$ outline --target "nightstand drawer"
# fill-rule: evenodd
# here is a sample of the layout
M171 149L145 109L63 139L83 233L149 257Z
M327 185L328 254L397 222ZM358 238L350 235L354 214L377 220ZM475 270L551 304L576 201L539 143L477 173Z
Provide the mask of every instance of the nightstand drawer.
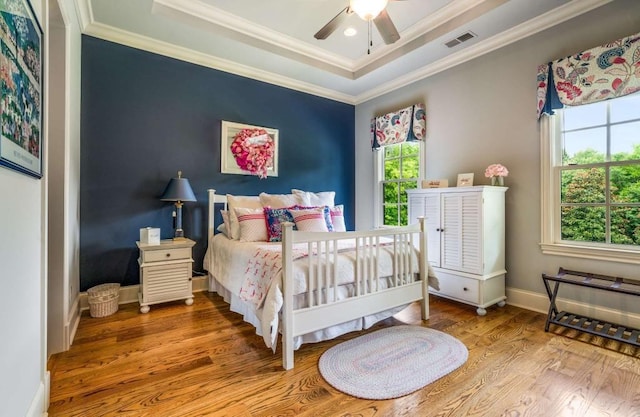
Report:
M142 263L165 261L171 260L188 259L191 257L191 248L176 248L172 249L150 250L142 251Z

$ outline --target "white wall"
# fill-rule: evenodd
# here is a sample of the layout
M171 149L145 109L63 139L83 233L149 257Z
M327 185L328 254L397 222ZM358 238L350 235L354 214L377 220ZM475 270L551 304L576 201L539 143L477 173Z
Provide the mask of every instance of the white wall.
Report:
M0 345L0 416L25 416L36 396L44 394L43 375L46 366L42 350L44 346L43 297L44 274L42 269L43 211L42 181L4 168L0 168L0 193L2 200L0 207L0 303L0 331L3 341Z
M0 346L0 416L41 415L44 411L47 390L46 371L46 281L45 254L46 224L46 177L40 180L0 167L0 195L2 199L0 206L0 287L4 289L0 295L0 333L3 337L3 342ZM40 23L44 23L43 3L34 1L33 5ZM43 138L43 145L46 150L46 138Z
M420 101L427 105L427 156L426 177L430 179L448 178L450 184L455 184L457 173L474 172L476 184L488 184L488 179L484 178L484 170L490 163L501 163L509 168L506 215L507 235L507 271L508 301L517 304L538 303L537 309L546 309L548 304L541 280L541 272L553 273L561 266L572 269L639 278L637 266L542 255L538 245L540 238L540 166L539 135L535 106L537 65L638 32L640 28L640 2L636 0L619 0L555 27L363 104L356 106L356 173L357 229L373 227L374 207L363 202L372 201L373 156L369 148L369 122L372 117ZM573 298L588 304L602 304L617 310L640 313L640 304L629 296L619 297L584 292L570 293L561 291L560 296Z

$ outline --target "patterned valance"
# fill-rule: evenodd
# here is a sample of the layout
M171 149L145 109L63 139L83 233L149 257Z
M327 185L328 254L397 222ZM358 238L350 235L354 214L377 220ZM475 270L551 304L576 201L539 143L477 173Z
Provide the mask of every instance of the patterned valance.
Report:
M424 104L417 104L400 110L377 117L371 121L371 126L372 148L375 149L382 147L407 141L411 141L424 140L426 135L426 113Z
M640 32L628 37L620 39L538 67L537 81L538 85L537 96L537 104L538 118L543 114L553 114L553 110L561 108L565 105L574 106L593 103L630 94L640 90Z

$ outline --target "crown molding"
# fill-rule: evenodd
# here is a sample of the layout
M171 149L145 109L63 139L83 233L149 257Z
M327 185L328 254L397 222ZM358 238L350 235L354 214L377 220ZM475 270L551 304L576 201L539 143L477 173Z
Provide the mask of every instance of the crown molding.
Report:
M575 0L499 34L455 53L403 76L382 84L359 95L351 95L248 66L147 37L95 22L92 14L90 0L75 0L82 23L82 30L84 34L199 65L299 91L352 105L357 105L438 73L515 42L609 3L614 0Z
M352 71L357 72L390 54L396 50L401 49L427 33L431 32L435 28L463 14L486 1L487 0L463 0L450 3L403 31L399 40L392 44L383 46L372 51L371 56L365 56L355 61Z
M213 56L169 43L130 32L99 23L94 22L86 27L83 34L176 59L245 77L322 97L349 104L355 104L353 96L287 77Z
M94 22L94 18L92 9L91 0L74 0L76 12L80 26L80 30L84 33L87 27Z
M420 37L445 23L480 5L497 0L457 0L436 11L401 33L401 39L391 45L383 45L375 49L369 54L355 60L348 59L276 31L220 9L198 0L153 0L152 12L174 19L183 20L192 25L205 23L210 31L223 29L230 37L237 38L243 42L298 61L321 68L350 79L356 79L366 74L362 69L373 66L377 68L386 64L397 57L389 55L395 51L410 51L416 48L403 48L410 43L415 43Z
M421 68L355 97L355 103L359 104L393 91L478 57L542 31L611 2L615 0L573 0L573 1L487 39Z
M331 71L346 78L352 79L355 61L313 46L308 43L299 40L220 9L198 0L153 0L152 12L167 17L184 21L190 24L205 24L206 29L215 33L221 29L231 37L253 46L302 62Z

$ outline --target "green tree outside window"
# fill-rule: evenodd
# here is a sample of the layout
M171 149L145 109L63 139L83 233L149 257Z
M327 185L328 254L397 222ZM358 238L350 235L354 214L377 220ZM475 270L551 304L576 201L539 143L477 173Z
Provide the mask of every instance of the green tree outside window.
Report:
M560 171L560 196L561 236L563 240L626 245L640 245L640 105L640 94L625 101L616 101L619 106L626 103L627 109L623 117L613 113L609 103L601 103L588 108L565 109L562 131L563 147Z
M384 158L383 165L384 177L382 183L383 207L383 224L390 226L408 225L408 216L407 197L406 190L417 188L419 176L420 146L420 142L404 142L404 143L388 146L384 148Z

